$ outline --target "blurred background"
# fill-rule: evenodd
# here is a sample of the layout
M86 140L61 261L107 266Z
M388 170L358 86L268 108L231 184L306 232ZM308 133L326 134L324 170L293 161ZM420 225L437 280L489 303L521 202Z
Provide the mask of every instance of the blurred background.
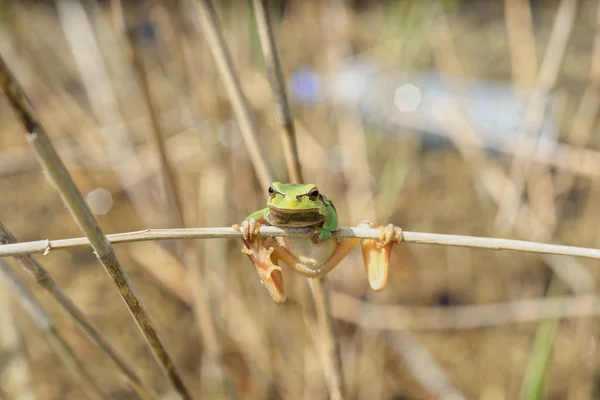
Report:
M270 1L276 39L296 122L297 141L304 177L335 202L343 226L353 226L365 219L414 231L510 238L600 248L600 138L596 121L600 102L600 4L596 1L376 0ZM0 52L34 104L56 148L106 234L156 228L231 226L266 204L266 188L259 183L193 1L5 1L0 1ZM591 399L600 397L598 301L594 295L599 278L597 261L534 254L403 243L393 248L388 286L380 293L371 292L358 248L329 275L331 301L349 399ZM198 398L287 399L327 399L328 392L315 335L312 300L306 279L284 268L287 303L276 306L267 294L237 239L119 243L115 249L187 384ZM0 95L0 220L21 241L83 236L56 192L45 178L5 97ZM117 291L89 247L35 255L69 296L92 319L162 399L175 398ZM0 282L0 399L86 399L77 378L64 365L11 287ZM258 129L261 148L278 181L288 179L271 90L265 68L251 1L214 1L234 66ZM135 398L106 356L87 338L64 310L11 260L5 259L48 311L56 327L108 399ZM540 378L538 397L522 397L531 374Z

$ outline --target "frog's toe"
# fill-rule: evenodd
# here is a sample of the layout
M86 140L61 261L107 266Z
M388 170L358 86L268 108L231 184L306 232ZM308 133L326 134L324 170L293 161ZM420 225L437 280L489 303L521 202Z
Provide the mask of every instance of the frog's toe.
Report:
M322 235L320 231L314 230L311 236L311 238L312 242L316 244L320 242L322 239Z
M324 228L318 227L319 228L315 228L312 234L311 238L312 242L316 244L322 241L331 237L333 233Z
M401 228L397 227L392 224L387 224L389 225L379 227L380 232L380 236L377 245L378 248L382 248L388 245L393 242L398 243L402 238L402 232Z
M253 241L258 233L259 233L261 224L255 220L244 220L241 225L242 234L242 238L246 241Z
M264 286L272 299L276 304L283 304L286 300L286 294L284 288L282 275L281 268L277 267L278 268L273 268L266 274L261 277L261 282Z

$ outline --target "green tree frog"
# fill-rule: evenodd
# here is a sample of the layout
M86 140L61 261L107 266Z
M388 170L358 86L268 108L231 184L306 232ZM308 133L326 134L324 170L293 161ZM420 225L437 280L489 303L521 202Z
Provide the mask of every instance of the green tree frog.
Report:
M325 275L338 265L357 244L361 241L363 257L370 285L374 291L382 290L386 285L392 244L400 240L402 235L401 230L391 224L380 228L381 234L378 240L366 239L332 237L338 228L338 217L335 207L331 201L321 193L314 184L295 184L275 182L268 188L267 207L250 214L241 224L242 238L245 246L242 251L247 254L257 271L262 283L275 303L283 303L286 299L279 262L282 262L304 276L311 278L317 278ZM313 227L312 237L265 237L257 236L262 224L280 227ZM364 220L360 226L375 227L372 223Z

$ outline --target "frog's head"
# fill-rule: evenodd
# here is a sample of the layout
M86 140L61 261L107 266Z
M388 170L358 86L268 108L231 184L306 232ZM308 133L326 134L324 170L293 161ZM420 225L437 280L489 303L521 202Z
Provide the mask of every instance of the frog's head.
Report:
M323 198L318 189L314 184L291 184L287 183L273 182L268 191L269 197L267 203L269 210L267 217L269 224L276 226L303 227L312 226L316 225L324 221L326 216L326 205Z

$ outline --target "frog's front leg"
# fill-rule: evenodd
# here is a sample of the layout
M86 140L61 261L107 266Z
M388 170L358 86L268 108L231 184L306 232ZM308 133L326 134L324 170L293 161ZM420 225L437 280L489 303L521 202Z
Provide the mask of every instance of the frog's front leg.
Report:
M378 291L383 290L387 282L389 266L389 262L392 245L402 240L402 230L389 223L388 226L379 226L380 234L379 239L362 239L361 244L364 264L367 272L369 284L373 290ZM362 227L375 228L375 224L368 221L364 221L358 226Z
M279 304L285 302L286 296L284 289L281 268L277 264L277 260L273 261L273 255L274 247L269 246L265 247L265 239L257 235L262 224L266 222L266 215L268 212L268 207L250 215L243 221L240 228L242 232L242 240L244 244L242 251L247 255L254 266L259 276L260 280L273 300Z
M269 211L269 208L264 208L249 215L242 223L240 227L242 233L242 237L243 241L248 241L252 242L255 241L256 236L259 232L260 226L266 222L266 217Z

